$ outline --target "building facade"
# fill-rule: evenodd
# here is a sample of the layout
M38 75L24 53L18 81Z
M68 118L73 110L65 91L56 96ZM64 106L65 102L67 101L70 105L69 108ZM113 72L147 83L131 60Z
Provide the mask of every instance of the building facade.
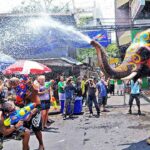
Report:
M116 34L118 41L118 45L124 47L124 46L129 44L133 39L137 32L144 30L150 27L150 0L115 0L115 25L122 28L120 30L116 30Z
M144 30L148 28L150 28L150 0L115 0L115 22L116 28L118 25L118 29L119 27L123 28L120 30L116 30L116 37L118 40L118 45L124 54L129 45L132 41L137 33ZM142 87L144 88L148 88L148 78L144 78Z

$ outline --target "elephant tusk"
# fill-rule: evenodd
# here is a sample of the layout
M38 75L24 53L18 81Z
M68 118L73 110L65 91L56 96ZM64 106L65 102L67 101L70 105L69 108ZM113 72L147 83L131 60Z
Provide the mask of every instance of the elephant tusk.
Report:
M128 76L120 79L123 80L129 80L136 76L137 74L137 72L133 72Z

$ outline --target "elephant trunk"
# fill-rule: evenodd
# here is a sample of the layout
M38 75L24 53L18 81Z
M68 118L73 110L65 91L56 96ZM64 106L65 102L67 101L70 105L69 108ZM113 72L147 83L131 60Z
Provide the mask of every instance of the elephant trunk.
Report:
M111 68L107 60L106 54L104 49L99 43L95 41L91 41L91 45L95 47L96 51L97 51L98 63L102 71L105 75L107 77L111 77L115 79L118 79L123 78L130 75L132 71L132 69L131 65L128 65L123 63L119 66L116 68Z

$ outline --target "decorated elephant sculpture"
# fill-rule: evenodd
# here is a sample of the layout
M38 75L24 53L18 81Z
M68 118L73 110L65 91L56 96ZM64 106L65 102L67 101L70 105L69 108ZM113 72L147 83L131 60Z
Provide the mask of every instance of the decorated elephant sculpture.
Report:
M91 41L91 45L93 45L97 51L98 63L102 71L106 77L111 77L115 79L130 79L132 78L136 80L139 78L143 77L150 76L150 29L149 29L142 32L138 33L133 41L126 51L125 57L123 61L119 66L115 68L111 68L107 60L106 52L104 48L98 43L95 41Z

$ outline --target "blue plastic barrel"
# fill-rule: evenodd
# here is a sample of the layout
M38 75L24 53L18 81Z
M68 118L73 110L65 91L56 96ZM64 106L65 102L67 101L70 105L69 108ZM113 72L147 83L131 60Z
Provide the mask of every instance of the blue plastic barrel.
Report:
M82 97L76 97L74 105L74 114L80 114L82 111ZM61 103L61 107L60 112L63 113L64 108L65 100L60 100ZM68 112L70 112L70 105L68 108Z
M74 110L74 114L80 114L82 111L82 97L78 97L75 99Z

